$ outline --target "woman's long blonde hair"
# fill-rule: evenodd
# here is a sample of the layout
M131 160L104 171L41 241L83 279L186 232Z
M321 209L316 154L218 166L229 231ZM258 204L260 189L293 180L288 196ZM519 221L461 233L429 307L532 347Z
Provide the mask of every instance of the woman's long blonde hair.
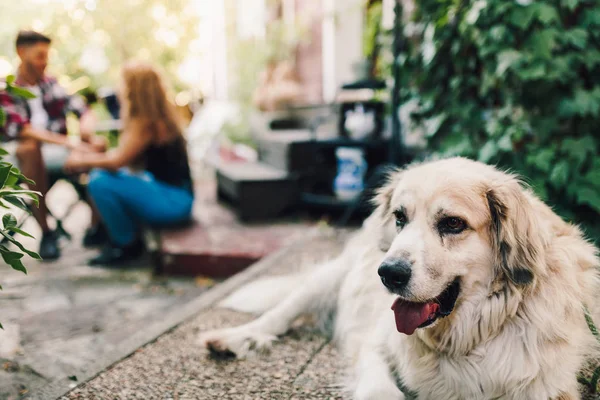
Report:
M158 69L147 63L132 61L125 63L122 69L122 92L120 97L121 105L121 118L125 127L133 120L143 123L144 130L148 130L152 135L152 141L158 144L168 142L182 135L182 128L175 108L168 98L166 85Z

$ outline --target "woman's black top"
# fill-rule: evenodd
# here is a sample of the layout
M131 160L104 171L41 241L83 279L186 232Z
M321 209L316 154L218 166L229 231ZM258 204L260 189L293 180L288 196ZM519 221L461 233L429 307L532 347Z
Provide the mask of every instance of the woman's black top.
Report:
M193 191L193 187L186 146L184 138L180 136L175 140L161 145L151 144L147 147L144 153L145 163L145 169L154 175L155 179L167 184L183 188L191 192Z

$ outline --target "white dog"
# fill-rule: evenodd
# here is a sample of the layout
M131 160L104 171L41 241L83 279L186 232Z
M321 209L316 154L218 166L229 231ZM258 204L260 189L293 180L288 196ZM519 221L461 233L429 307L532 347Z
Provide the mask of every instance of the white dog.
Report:
M376 198L377 208L336 259L319 266L308 278L295 282L297 288L287 295L282 292L274 307L252 322L242 326L204 333L200 341L213 351L232 353L241 357L253 349L268 346L278 335L283 335L298 316L310 311L324 311L330 306L336 310L335 337L343 353L349 357L355 375L350 389L354 399L404 399L400 386L422 399L445 400L478 399L568 400L579 398L577 374L596 352L596 342L586 323L584 309L595 310L599 279L597 250L582 237L578 228L565 222L519 183L516 177L480 163L460 158L453 158L411 166L393 173ZM253 298L261 297L265 284L244 289Z

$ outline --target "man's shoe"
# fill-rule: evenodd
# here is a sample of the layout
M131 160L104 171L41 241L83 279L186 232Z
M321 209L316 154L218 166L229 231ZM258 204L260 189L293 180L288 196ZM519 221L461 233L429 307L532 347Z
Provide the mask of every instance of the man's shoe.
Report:
M87 265L94 266L108 266L106 267L118 266L138 258L144 253L144 244L139 240L130 245L122 247L109 244L104 247L99 255L89 260Z
M104 245L108 242L109 238L108 234L104 225L100 223L87 229L84 236L83 241L83 246L87 248L100 246Z
M40 245L39 254L43 261L48 261L55 260L60 257L60 249L58 245L58 237L54 231L49 231L43 233Z

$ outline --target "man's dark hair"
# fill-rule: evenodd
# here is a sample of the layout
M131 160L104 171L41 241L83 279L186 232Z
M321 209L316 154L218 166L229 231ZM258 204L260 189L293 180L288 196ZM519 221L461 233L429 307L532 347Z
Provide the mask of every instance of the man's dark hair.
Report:
M21 30L18 34L16 40L16 47L36 45L35 44L39 43L43 43L50 44L52 40L47 36L35 31L31 30Z

